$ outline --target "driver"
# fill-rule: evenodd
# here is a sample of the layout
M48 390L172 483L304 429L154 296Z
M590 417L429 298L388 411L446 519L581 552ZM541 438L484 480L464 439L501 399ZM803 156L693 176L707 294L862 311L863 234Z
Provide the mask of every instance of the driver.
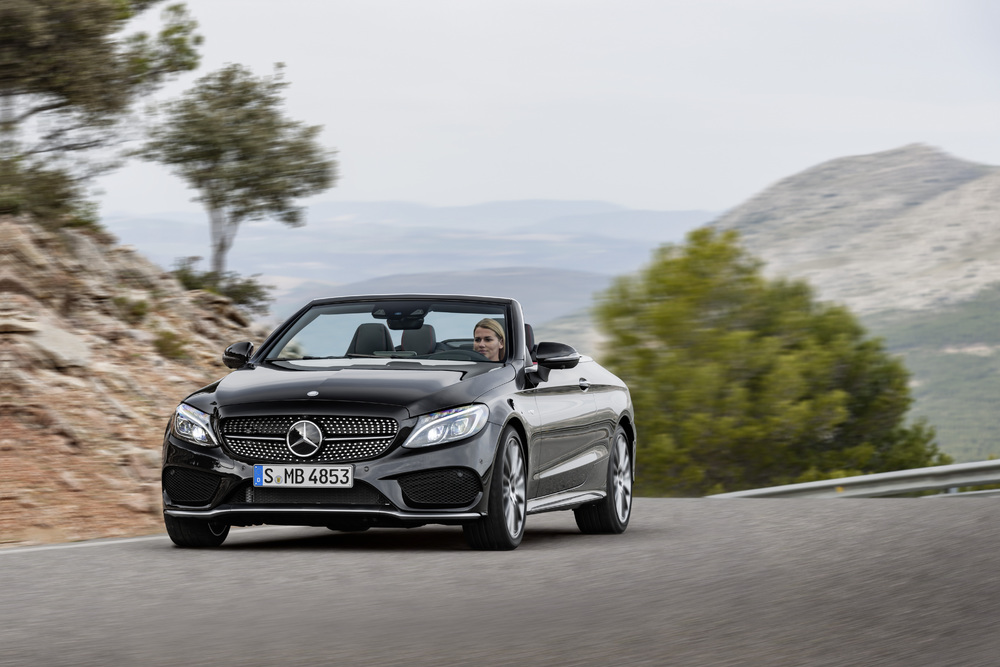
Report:
M474 327L474 351L481 354L491 361L502 361L505 355L505 340L502 326L495 320L490 318L484 318Z

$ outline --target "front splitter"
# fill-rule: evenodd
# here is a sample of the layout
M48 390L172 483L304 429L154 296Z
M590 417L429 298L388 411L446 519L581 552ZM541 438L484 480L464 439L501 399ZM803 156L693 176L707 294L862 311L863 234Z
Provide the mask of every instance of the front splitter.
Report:
M365 509L355 508L285 507L264 507L238 508L221 506L210 510L196 510L164 509L164 514L178 518L190 518L207 520L254 515L256 516L283 515L290 517L300 515L316 518L326 516L333 518L351 516L385 517L407 522L460 523L481 519L484 515L478 512L405 512L397 510L378 508Z

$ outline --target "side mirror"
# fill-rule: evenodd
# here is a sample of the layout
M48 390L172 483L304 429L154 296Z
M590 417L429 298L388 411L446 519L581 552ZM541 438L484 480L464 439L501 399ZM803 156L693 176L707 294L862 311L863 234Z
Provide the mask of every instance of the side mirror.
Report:
M222 360L225 366L232 369L238 369L248 364L249 360L253 353L254 349L253 343L248 341L234 343L225 349Z
M579 363L581 356L572 346L560 343L552 342L541 342L537 344L536 358L537 362L540 367L551 369L569 369L574 367Z

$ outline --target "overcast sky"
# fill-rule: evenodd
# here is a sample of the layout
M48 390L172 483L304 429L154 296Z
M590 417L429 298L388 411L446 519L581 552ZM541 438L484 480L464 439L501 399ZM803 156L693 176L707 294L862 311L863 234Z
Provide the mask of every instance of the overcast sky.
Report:
M311 200L408 201L441 206L521 199L602 200L637 209L722 211L737 204L781 178L832 158L882 151L921 141L964 159L1000 166L1000 3L990 0L411 0L187 0L205 38L202 67L170 87L168 97L189 88L197 78L232 61L266 75L277 61L285 62L287 113L297 120L324 126L323 143L339 151L341 178L336 187ZM134 162L99 183L104 214L200 210L179 178L156 166Z

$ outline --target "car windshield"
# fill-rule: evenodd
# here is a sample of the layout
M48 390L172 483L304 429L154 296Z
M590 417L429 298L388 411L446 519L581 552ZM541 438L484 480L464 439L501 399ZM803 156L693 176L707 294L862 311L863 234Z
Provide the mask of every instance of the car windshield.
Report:
M286 367L303 368L351 365L361 358L372 364L397 359L406 359L432 365L440 364L502 362L504 358L503 341L507 340L506 306L497 304L443 300L372 300L372 301L315 305L301 315L268 351L266 360ZM477 332L481 343L476 344Z

